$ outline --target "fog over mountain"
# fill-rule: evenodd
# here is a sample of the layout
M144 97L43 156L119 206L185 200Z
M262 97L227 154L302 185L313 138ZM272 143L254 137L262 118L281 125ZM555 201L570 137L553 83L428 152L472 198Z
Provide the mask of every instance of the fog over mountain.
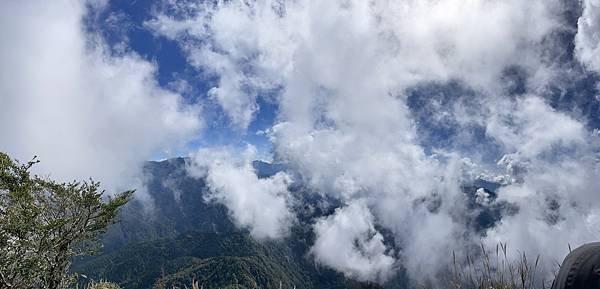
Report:
M331 210L312 215L308 224L315 235L307 254L313 261L357 280L384 283L401 272L406 279L421 282L446 273L453 262L451 251L462 257L482 246L493 252L499 243L508 243L509 258L516 258L524 251L530 256L541 256L539 268L543 277L550 280L555 267L573 247L600 239L600 2L596 0L452 0L296 1L274 0L234 1L156 1L143 16L111 12L111 1L0 1L0 149L24 161L37 154L44 161L39 173L51 172L63 180L93 176L113 190L136 186L149 214L159 204L144 187L143 161L178 155L187 156L184 173L207 186L201 201L226 207L227 216L237 228L245 229L260 243L288 239L294 227L307 217L304 205L311 196L336 203ZM119 29L138 29L179 49L187 75L172 73L170 82L160 81L163 62L148 57L134 48L133 39L118 36ZM253 162L266 154L278 167L262 175ZM231 141L210 142L216 131L226 131ZM250 135L263 137L266 143L252 143ZM117 34L112 41L102 29Z

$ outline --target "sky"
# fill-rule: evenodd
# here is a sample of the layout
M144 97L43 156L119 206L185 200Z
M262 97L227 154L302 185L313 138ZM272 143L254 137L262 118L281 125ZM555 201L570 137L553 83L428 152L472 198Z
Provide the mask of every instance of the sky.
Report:
M309 252L315 261L359 280L384 282L403 269L411 280L423 281L448 269L449 251L465 255L481 245L491 250L501 243L509 242L511 258L522 252L542 255L541 276L549 276L571 247L600 239L600 55L600 2L596 0L372 0L291 1L279 0L213 1L169 0L145 1L91 0L24 1L0 0L0 150L22 161L39 156L38 173L63 180L97 178L112 192L134 187L138 198L153 202L144 191L143 161L180 156L190 156L189 175L206 179L210 193L206 200L226 205L234 222L260 240L285 238L297 220L296 204L301 198L288 188L299 183L310 192L338 200L342 205L331 214L314 219L315 242ZM251 165L256 158L284 164L287 169L268 178L258 178ZM486 228L472 227L478 212L496 209L502 217ZM462 191L465 185L491 181L500 187L493 193L478 187L471 199Z
M137 54L146 60L155 64L157 70L155 77L161 87L178 90L182 97L192 103L201 102L208 108L204 110L203 118L206 126L197 140L190 141L186 149L178 154L186 154L188 150L200 147L213 146L230 146L243 147L247 144L252 144L260 150L260 158L267 160L271 160L271 147L267 137L261 132L267 129L273 124L276 114L276 105L268 99L268 91L263 92L264 98L257 99L257 110L243 131L230 124L230 120L225 118L222 108L217 104L211 102L209 93L210 89L218 85L218 77L205 68L196 66L188 62L186 50L178 42L156 33L148 26L148 22L155 18L157 11L164 7L168 8L169 2L161 3L157 1L108 1L105 7L96 15L87 18L87 29L102 36L113 53L120 53L123 48ZM155 157L160 159L169 156L158 152Z

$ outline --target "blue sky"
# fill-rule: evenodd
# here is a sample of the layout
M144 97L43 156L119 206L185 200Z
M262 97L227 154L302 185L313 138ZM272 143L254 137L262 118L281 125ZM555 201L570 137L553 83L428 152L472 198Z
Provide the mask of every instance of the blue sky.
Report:
M159 84L167 89L173 89L174 83L185 80L189 86L187 90L180 92L189 103L207 101L207 94L211 87L217 85L215 77L208 74L201 69L190 65L179 43L175 41L154 33L143 23L154 18L157 10L161 7L160 2L154 1L127 1L117 0L108 2L107 6L99 14L89 15L86 20L89 30L100 34L115 53L122 53L120 43L125 43L126 50L135 52L148 61L155 63L157 68L156 78ZM246 131L232 127L221 109L218 105L207 106L203 116L207 119L206 128L198 138L189 142L187 149L177 153L184 155L201 147L232 146L238 149L244 149L248 143L258 148L258 157L267 160L271 159L271 145L266 135L260 132L270 128L274 123L276 116L277 105L265 97L258 97L257 102L259 109ZM160 159L168 156L158 154L155 158Z

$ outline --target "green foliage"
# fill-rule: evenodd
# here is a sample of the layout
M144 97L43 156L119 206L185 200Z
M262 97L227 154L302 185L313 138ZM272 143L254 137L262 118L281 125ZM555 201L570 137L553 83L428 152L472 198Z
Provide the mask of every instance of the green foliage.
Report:
M283 282L297 283L304 283L308 282L304 276L297 274L301 269L295 264L286 260L284 252L280 251L275 245L261 244L255 241L246 234L238 233L217 234L213 233L188 233L173 239L163 239L155 241L129 245L115 252L96 258L74 269L95 279L106 279L117 281L126 288L149 288L156 284L159 277L169 289L173 285L190 284L192 279L196 279L207 288L215 288L235 284L235 279L245 284L257 283L265 286L269 282L278 284L279 280L289 280ZM262 288L275 288L271 287L262 286Z
M105 279L117 282L126 289L149 288L187 288L194 279L203 289L220 288L269 288L278 289L281 283L282 288L312 289L343 288L365 288L362 284L345 279L342 275L331 270L316 267L302 252L292 252L286 242L257 242L245 233L212 233L190 232L178 237L128 245L114 252L103 255L78 265L73 269L94 279Z
M110 224L114 223L120 207L127 203L134 191L128 191L103 201L104 191L99 190L100 184L92 180L82 182L60 183L30 174L29 169L38 162L34 159L26 164L18 163L5 154L0 152L0 288L65 288L75 280L68 272L72 257L92 252L99 247L98 237Z

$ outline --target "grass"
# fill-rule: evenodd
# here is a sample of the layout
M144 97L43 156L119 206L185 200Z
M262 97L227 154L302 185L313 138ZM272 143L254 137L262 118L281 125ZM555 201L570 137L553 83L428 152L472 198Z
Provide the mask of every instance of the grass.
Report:
M200 286L198 280L192 279L191 283L191 287L189 287L185 286L185 289L203 289L203 287L201 284ZM157 282L153 288L154 289L170 289L172 288L167 288L163 283L159 282ZM180 289L179 287L173 286L172 289Z
M488 252L482 244L480 247L480 251L476 253L479 258L475 258L471 255L467 255L465 260L459 261L454 251L453 254L452 289L526 289L549 288L545 279L538 280L536 275L541 256L536 256L534 260L528 258L525 253L520 253L518 260L509 260L507 253L507 245L501 243L496 246L495 252Z
M122 289L120 286L114 283L102 281L98 282L93 282L85 286L84 289Z

